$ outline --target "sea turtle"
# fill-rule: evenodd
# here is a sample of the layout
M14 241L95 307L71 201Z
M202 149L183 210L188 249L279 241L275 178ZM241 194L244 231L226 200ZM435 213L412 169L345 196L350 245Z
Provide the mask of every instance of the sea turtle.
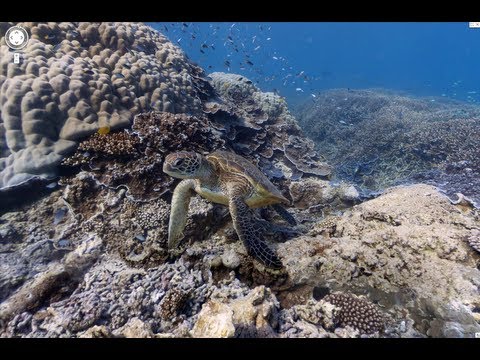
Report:
M243 157L231 152L218 150L206 156L195 152L183 151L169 154L166 158L163 167L163 171L171 176L183 179L174 190L168 231L168 248L174 248L182 237L186 223L189 204L193 191L210 201L228 206L237 235L243 242L249 254L253 256L268 268L275 269L282 269L282 263L275 253L268 246L261 235L265 232L265 220L257 219L250 209L270 205L291 224L295 226L295 220L280 204L287 204L291 203L281 193L257 167Z

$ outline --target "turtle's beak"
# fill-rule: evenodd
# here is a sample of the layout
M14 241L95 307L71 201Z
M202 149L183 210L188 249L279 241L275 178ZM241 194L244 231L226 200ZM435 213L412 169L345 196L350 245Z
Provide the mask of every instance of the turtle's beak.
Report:
M163 167L163 172L171 176L176 177L177 177L175 172L170 163L166 162L164 162Z

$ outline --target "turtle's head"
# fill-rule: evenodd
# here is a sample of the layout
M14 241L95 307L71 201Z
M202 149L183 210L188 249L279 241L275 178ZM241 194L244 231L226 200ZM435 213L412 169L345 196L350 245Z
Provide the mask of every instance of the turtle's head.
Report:
M195 152L184 151L180 151L175 153L169 154L165 159L163 167L163 171L169 175L173 177L184 179L195 178L201 177L203 173L202 170L202 164L204 163L204 159L202 155Z

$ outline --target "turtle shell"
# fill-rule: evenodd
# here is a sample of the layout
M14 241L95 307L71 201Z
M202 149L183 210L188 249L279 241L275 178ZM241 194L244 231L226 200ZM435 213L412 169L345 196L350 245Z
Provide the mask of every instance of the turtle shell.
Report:
M218 150L206 156L207 160L213 164L220 172L231 173L235 173L247 178L255 189L258 195L265 197L277 199L280 202L288 204L290 203L275 186L256 166L246 159L234 153L225 151Z

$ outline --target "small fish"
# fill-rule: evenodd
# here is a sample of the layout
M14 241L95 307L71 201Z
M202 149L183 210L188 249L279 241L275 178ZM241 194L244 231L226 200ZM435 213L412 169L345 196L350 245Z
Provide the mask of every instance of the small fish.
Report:
M135 237L136 239L142 242L146 240L144 236L140 234L137 234Z
M168 29L166 25L164 25L164 29L167 33L168 31Z
M70 246L71 244L71 242L69 240L65 239L61 239L57 241L57 246L61 248L65 248Z
M212 48L210 49L215 50L215 48L213 44L209 46Z
M268 41L272 39L270 38L269 36L266 40Z
M311 94L312 97L315 98L316 98L316 95L315 94Z
M61 208L57 210L54 215L54 219L53 224L56 225L61 222L64 217L66 214L68 210L65 208Z
M205 54L205 50L204 52L201 48L200 51L200 52L204 54Z
M227 39L231 41L232 42L233 42L233 38L231 36L227 36Z
M208 65L208 68L211 69L212 69L212 65Z
M203 48L208 48L208 45L205 43L204 43L200 46Z
M261 48L261 46L259 45L253 50L255 51Z
M101 135L105 135L109 133L110 131L110 126L106 125L108 126L103 126L98 129L97 133Z
M53 182L51 183L47 185L46 184L46 188L51 189L55 188L58 184L57 182Z
M230 67L231 64L230 63L227 59L224 63L227 67Z
M304 92L303 89L299 88L294 89L298 92Z
M248 60L245 62L249 65L253 66L254 64L249 60Z
M275 60L278 60L278 57L275 56L271 57Z
M470 91L466 93L470 94L475 94L478 92L476 91Z
M252 45L254 43L256 39L256 35L252 37Z
M190 26L186 23L182 23L182 24L183 27L187 27Z
M196 38L197 37L193 34L191 34L191 37L194 41Z
M181 43L180 42L182 39L183 38L179 38L177 41L177 43Z
M230 27L231 30L236 24L234 22Z

